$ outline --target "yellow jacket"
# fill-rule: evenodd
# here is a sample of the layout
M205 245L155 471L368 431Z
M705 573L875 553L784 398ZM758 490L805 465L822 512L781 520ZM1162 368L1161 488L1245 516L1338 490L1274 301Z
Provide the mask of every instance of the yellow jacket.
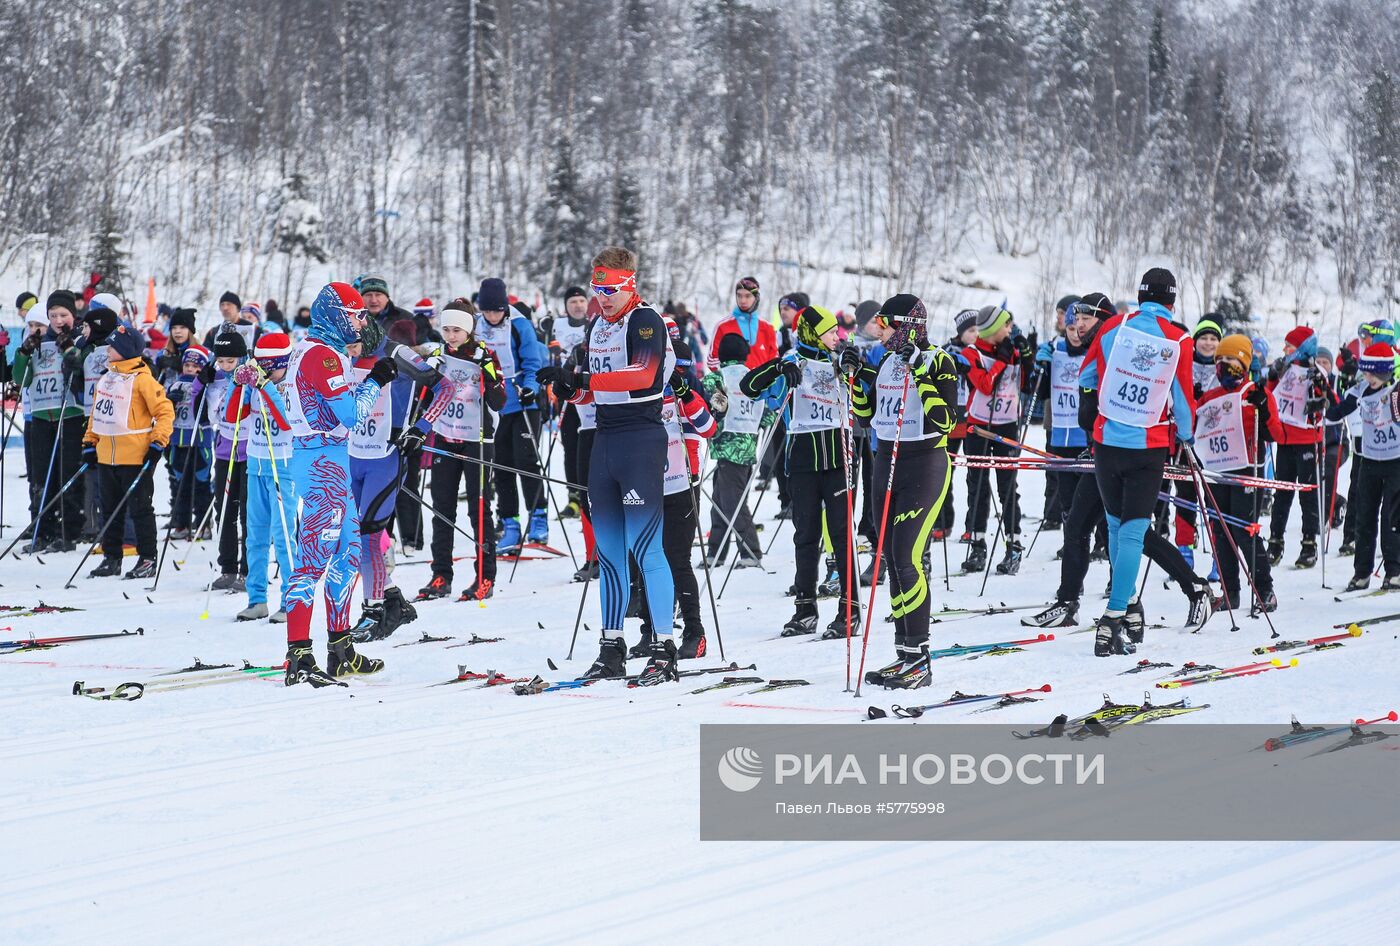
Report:
M120 375L133 375L129 390L130 394L126 423L127 433L109 434L96 432L94 425L104 404L119 403L103 397L104 387L102 380L98 382L93 414L88 418L88 426L83 439L84 445L96 445L99 464L137 466L145 462L149 445L154 443L164 447L169 443L173 428L174 408L163 389L141 357L108 363L108 372ZM108 418L104 418L109 423L115 422Z

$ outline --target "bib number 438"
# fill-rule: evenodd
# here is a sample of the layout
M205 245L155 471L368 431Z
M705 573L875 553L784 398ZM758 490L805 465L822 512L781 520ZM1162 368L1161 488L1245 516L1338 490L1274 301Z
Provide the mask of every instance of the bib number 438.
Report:
M1120 402L1128 404L1147 405L1151 387L1131 382L1124 382L1116 393Z

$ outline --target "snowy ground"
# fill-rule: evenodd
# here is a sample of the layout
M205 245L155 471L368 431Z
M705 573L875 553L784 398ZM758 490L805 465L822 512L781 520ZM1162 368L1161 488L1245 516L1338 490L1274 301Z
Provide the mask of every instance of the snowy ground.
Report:
M147 940L212 943L700 942L842 942L940 934L980 943L1391 942L1400 925L1400 848L1392 844L1251 844L699 843L697 732L701 722L860 722L867 704L893 702L887 693L845 694L845 644L773 639L790 610L791 532L770 518L777 504L769 495L760 514L767 540L781 527L765 572L737 571L719 606L727 655L766 677L805 677L813 686L750 697L741 689L690 696L691 685L632 692L613 684L522 699L503 689L427 685L453 677L457 666L559 678L582 672L595 652L595 635L582 631L573 663L563 663L579 598L569 562L525 562L485 609L449 600L419 605L420 620L367 652L388 659L384 674L327 691L258 680L152 695L133 703L97 702L69 695L74 679L108 686L193 662L281 661L283 629L232 621L244 598L216 594L202 621L212 547L196 547L180 572L168 565L155 595L143 583L106 579L61 590L82 552L0 563L0 603L78 605L84 612L0 620L0 639L145 627L145 637L0 656L0 797L0 943ZM1396 709L1397 624L1380 625L1341 649L1303 657L1299 668L1193 690L1212 706L1192 722L1329 722ZM1138 658L1093 659L1089 634L1074 634L1003 657L938 661L929 699L1054 684L1044 701L985 715L942 709L937 720L1044 723L1057 713L1087 713L1106 692L1122 702L1139 697L1156 675L1116 676ZM1294 572L1280 570L1278 628L1288 638L1327 634L1334 623L1395 610L1396 599L1371 598L1339 605L1321 585L1321 570ZM938 606L1036 603L1054 596L1058 534L1043 533L1017 579L992 578L985 599L976 597L980 577L936 581ZM1237 634L1220 615L1198 636L1176 629L1151 631L1139 657L1241 664L1269 635L1263 620L1241 619ZM1015 613L935 625L934 641L970 643L1024 636ZM4 542L24 523L20 453L12 443L6 473ZM1155 576L1146 592L1149 622L1180 622L1185 602ZM420 633L503 636L505 642L447 650L445 644L392 648ZM430 577L427 563L400 565L394 577L410 594ZM870 660L884 660L892 644L881 598ZM1096 615L1107 566L1093 565L1083 619ZM1028 472L1021 492L1030 511L1039 509L1040 482ZM1345 583L1350 563L1333 556L1326 571L1334 589ZM597 629L596 588L591 589L584 621ZM963 548L948 546L954 568Z

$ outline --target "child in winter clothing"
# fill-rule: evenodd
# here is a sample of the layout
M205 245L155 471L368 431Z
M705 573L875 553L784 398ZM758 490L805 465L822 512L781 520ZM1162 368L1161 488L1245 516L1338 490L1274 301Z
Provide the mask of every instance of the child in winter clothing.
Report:
M282 333L265 333L257 339L253 360L236 367L232 376L237 387L230 396L223 419L237 421L247 433L246 519L245 548L249 568L246 583L249 605L236 616L240 622L269 617L267 568L270 548L275 550L284 601L271 616L272 623L286 623L285 594L295 567L295 549L290 540L296 520L295 483L289 471L292 436L286 408L291 386L286 376L292 345L290 338Z
M242 592L246 589L247 559L241 535L246 533L246 506L244 502L246 480L248 428L224 413L234 389L232 375L235 369L246 361L249 353L243 334L231 329L215 337L213 345L214 362L205 367L201 376L206 385L205 400L211 427L215 430L213 457L213 492L220 535L218 562L222 575L211 584L214 590Z
M98 469L103 508L110 512L102 539L103 561L88 577L119 575L123 556L123 532L126 517L117 513L123 501L135 528L138 557L137 565L124 576L129 579L154 577L156 568L156 525L152 501L154 469L171 437L174 409L141 356L145 343L139 332L124 322L107 336L109 355L107 369L94 388L93 410L83 440L85 461Z
M165 384L166 394L174 409L173 435L166 459L170 481L171 501L170 538L177 540L186 540L192 537L192 526L197 528L203 521L211 502L210 485L212 437L206 418L205 387L199 375L210 362L209 352L199 345L190 344L182 356L180 372L170 377Z
M941 347L952 356L958 378L957 402L954 406L956 425L948 436L948 452L950 457L959 453L963 447L968 434L967 409L971 393L968 378L971 366L963 351L977 341L977 309L967 309L959 312L954 318L954 335ZM932 539L939 541L944 540L955 528L956 517L953 490L950 489L941 508Z
M1323 437L1321 420L1326 403L1325 391L1314 363L1319 341L1312 329L1299 325L1285 336L1284 354L1271 368L1267 386L1276 403L1283 430L1275 455L1275 478L1315 486L1318 481L1318 457ZM1311 490L1299 499L1303 537L1295 568L1310 568L1317 562L1317 537L1320 525L1316 492ZM1280 564L1284 551L1284 537L1295 492L1286 490L1276 493L1270 519L1269 559L1272 565Z
M707 555L713 568L727 556L731 534L737 536L739 560L736 567L758 567L761 562L760 545L746 494L756 456L759 431L766 419L763 404L743 394L740 383L748 371L746 361L750 355L750 347L741 333L733 330L719 337L716 349L720 367L704 376L702 383L706 400L714 406L718 395L723 407L716 406L720 430L713 440L713 452L717 460L712 482L712 513Z
M1395 521L1400 512L1400 422L1396 421L1392 405L1395 397L1396 353L1388 343L1372 342L1357 361L1362 379L1347 391L1340 402L1326 411L1327 420L1340 420L1354 411L1361 414L1361 447L1354 474L1356 485L1354 505L1356 528L1354 575L1346 590L1357 591L1368 588L1374 563L1378 531L1385 574L1383 589L1400 589L1400 531L1395 530Z

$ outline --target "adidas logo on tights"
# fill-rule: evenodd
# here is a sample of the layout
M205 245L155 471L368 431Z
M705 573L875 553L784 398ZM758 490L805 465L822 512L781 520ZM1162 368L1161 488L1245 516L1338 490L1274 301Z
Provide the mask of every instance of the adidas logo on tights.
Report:
M635 488L627 492L622 501L624 505L645 505L644 500L636 493Z

